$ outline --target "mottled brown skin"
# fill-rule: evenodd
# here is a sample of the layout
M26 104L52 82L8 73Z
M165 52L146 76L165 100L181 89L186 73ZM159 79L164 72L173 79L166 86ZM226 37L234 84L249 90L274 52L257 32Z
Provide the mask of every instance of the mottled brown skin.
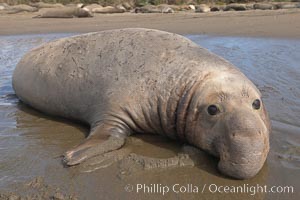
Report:
M261 101L261 94L251 81L244 76L239 70L230 63L202 48L184 37L174 34L155 30L143 29L121 29L88 34L57 40L41 46L27 53L21 60L14 71L13 80L13 86L17 95L22 101L43 112L53 115L82 121L91 125L91 132L83 143L65 153L64 161L68 165L76 165L89 158L109 152L116 151L124 145L126 137L135 133L145 133L162 134L174 139L179 139L202 149L220 158L219 167L220 171L230 176L241 179L253 177L262 167L266 159L269 148L269 141L270 123L263 104L257 109L253 107L255 99ZM209 109L213 104L218 111L215 115L210 114Z

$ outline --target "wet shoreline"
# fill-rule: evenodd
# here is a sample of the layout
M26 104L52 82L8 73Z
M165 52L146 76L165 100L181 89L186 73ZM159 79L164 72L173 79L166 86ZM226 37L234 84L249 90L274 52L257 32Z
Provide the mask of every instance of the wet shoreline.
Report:
M165 14L154 13L146 14L141 14L125 13L117 14L97 15L92 18L48 19L46 18L41 19L33 18L36 14L29 13L27 14L22 13L11 15L0 15L0 35L15 35L53 33L75 33L73 32L84 33L112 29L131 27L148 28L159 29L184 35L191 34L230 36L272 37L273 38L291 38L300 39L300 24L299 20L300 14L299 9L293 9L289 10L254 10L238 12L236 11L218 12L204 13L193 13L185 12L181 13Z

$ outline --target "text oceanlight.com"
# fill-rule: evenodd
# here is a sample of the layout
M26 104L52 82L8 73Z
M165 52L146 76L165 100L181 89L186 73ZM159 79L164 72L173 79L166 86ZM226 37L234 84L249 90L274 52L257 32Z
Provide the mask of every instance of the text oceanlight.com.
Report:
M164 195L168 193L183 193L181 194L188 193L202 193L206 192L213 193L217 193L245 194L254 195L260 193L294 193L294 186L276 186L258 185L260 184L252 185L247 184L237 185L228 185L206 184L201 185L187 184L184 185L180 184L167 185L159 184L127 184L124 188L126 192L131 192L149 194L160 194Z

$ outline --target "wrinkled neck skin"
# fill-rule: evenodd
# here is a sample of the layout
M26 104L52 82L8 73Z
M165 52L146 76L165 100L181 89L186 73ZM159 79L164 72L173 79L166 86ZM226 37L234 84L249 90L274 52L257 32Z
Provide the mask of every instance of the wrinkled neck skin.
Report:
M219 170L224 174L239 179L247 179L256 175L262 167L266 159L269 149L269 144L270 122L265 107L261 101L261 109L254 109L252 105L255 99L261 100L261 95L257 88L243 75L238 71L235 73L211 73L203 80L202 84L197 86L194 90L187 109L187 113L185 121L185 129L178 135L183 135L187 142L210 153L220 158L218 166ZM215 115L210 115L207 110L209 105L216 105L219 109L219 113Z

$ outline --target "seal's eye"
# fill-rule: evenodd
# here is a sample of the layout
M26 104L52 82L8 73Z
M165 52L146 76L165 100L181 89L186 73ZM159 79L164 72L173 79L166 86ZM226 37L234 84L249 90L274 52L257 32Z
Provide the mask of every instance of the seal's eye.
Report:
M258 99L254 100L254 101L252 105L253 109L257 110L260 109L261 105L261 103L259 99Z
M219 113L220 111L216 105L211 105L207 108L207 112L211 115L215 115Z

